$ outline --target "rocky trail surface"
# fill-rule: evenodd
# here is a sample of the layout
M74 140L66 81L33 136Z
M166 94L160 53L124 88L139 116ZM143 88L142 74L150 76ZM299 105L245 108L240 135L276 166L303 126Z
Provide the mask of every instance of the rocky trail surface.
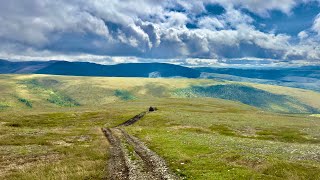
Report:
M125 122L113 128L102 128L102 130L108 140L110 144L110 157L108 161L108 175L107 179L114 180L164 180L179 179L172 173L171 173L164 160L154 152L151 150L142 142L137 138L130 135L123 129L121 127L125 126L129 126L133 124L138 121L152 111L148 111L139 114Z

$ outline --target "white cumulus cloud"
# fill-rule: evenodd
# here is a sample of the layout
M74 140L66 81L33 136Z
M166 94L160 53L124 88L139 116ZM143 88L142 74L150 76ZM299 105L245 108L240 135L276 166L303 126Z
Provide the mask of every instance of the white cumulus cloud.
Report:
M249 0L245 1L231 0L204 0L200 1L178 0L89 0L30 0L26 1L16 0L0 0L0 57L8 59L37 59L48 60L58 58L72 60L87 58L93 61L113 63L118 62L136 62L154 58L163 61L170 59L176 60L180 58L190 65L217 63L214 59L221 59L250 57L289 60L305 59L313 62L320 59L319 48L319 39L315 34L320 35L320 14L315 17L312 27L307 27L296 36L274 32L267 32L255 27L256 20L251 16L249 12L261 18L270 18L271 11L279 11L289 16L292 14L292 9L303 3L308 3L315 0L273 0L265 1ZM210 14L205 8L209 5L218 5L225 9L222 14ZM295 38L300 42L294 42Z

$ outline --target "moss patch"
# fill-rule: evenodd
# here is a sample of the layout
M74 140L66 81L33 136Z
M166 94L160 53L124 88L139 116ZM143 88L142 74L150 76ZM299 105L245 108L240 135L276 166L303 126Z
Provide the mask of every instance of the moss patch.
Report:
M47 100L49 102L55 104L59 106L66 107L71 107L80 106L80 104L78 102L71 98L67 96L57 92L53 92L53 94L52 92Z
M18 97L18 101L22 103L27 106L27 107L32 108L32 104L31 101L27 100L28 99Z
M47 97L46 100L51 103L62 107L72 107L79 106L81 105L77 101L61 92L55 89L60 83L59 81L52 79L43 78L39 79L30 79L22 81L19 83L25 85L30 89L36 92L37 93L41 94L45 97Z

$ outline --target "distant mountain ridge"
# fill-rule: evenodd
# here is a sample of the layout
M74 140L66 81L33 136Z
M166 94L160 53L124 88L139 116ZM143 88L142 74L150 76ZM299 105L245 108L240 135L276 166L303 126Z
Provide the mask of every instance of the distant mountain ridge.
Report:
M18 62L14 62L0 59L0 74L43 74L58 75L81 76L121 77L174 77L197 78L208 78L224 80L261 83L292 87L320 91L320 66L308 66L292 68L253 68L249 69L233 68L217 68L205 67L191 68L172 64L160 63L129 63L113 65L104 65L87 62L50 61L40 61Z
M201 78L208 78L226 80L233 81L250 82L276 85L306 89L312 90L320 92L320 66L301 66L303 67L285 68L263 68L265 69L259 68L244 69L238 68L214 68L206 67L194 68L201 72Z
M57 61L45 61L13 62L4 60L0 60L0 74L43 74L60 75L83 76L95 76L118 77L148 77L151 75L153 78L155 73L157 76L166 77L176 77L197 78L200 76L200 72L194 69L177 65L161 63L132 63L112 65L104 65L86 62L79 62Z
M22 74L33 73L52 64L56 62L57 61L34 61L18 62L14 62L0 59L0 74Z
M320 66L301 66L303 67L289 68L283 68L261 69L257 69L259 68L254 69L228 68L216 68L204 67L194 68L201 72L212 73L222 74L226 74L236 76L250 78L262 79L273 80L282 80L286 77L300 77L320 79Z

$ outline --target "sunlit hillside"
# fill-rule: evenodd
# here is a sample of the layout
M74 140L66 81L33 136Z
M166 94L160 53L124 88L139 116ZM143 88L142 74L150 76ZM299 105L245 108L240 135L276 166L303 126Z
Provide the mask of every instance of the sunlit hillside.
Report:
M46 102L40 98L35 104L36 96L28 96L33 104L31 108L19 102L21 110L12 112L5 110L0 111L0 179L102 179L108 175L107 162L111 155L109 149L110 145L101 131L101 127L113 127L144 111L151 105L156 106L158 111L147 115L137 123L124 129L142 141L155 152L164 158L171 170L182 179L209 179L213 176L217 179L254 179L320 179L319 157L320 129L319 118L308 115L280 114L265 112L244 104L220 99L208 98L182 98L136 99L132 101L119 101L96 107L86 107L82 105L69 108L49 103L45 109L41 110L36 103ZM160 80L144 80L148 81L162 81ZM133 150L128 147L129 152Z
M170 98L219 98L238 102L268 111L294 113L317 113L320 108L320 93L300 89L277 86L248 83L237 83L233 82L199 79L173 79L158 78L154 79L150 78L119 78L97 77L77 77L38 75L0 75L1 90L0 105L2 109L12 110L27 109L35 109L68 107L69 108L92 107L98 107L105 104L123 101L127 102L145 99Z

